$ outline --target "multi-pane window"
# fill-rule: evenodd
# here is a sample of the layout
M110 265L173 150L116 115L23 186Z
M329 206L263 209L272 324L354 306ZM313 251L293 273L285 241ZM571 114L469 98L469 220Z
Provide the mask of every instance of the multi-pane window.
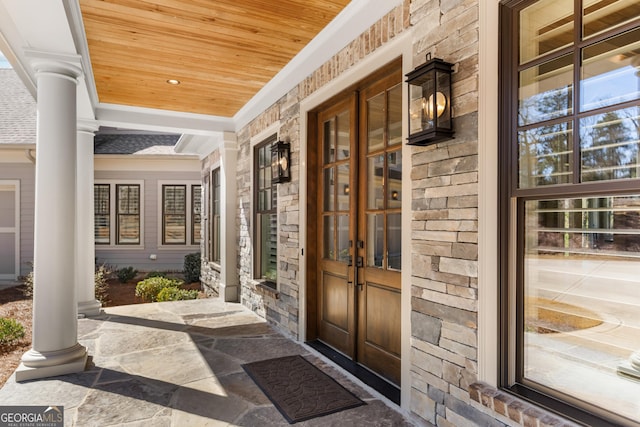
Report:
M501 144L502 285L503 317L501 384L519 394L566 412L569 405L580 408L575 417L586 423L632 424L640 422L640 277L640 119L640 0L549 0L513 1L503 5L502 73Z
M201 214L202 208L201 185L191 185L191 202L191 245L199 245L201 241Z
M201 221L201 185L176 184L162 184L162 244L167 245L186 245L188 241L190 245L200 245ZM190 236L187 233L188 228Z
M110 223L111 219L110 212L110 184L96 184L94 187L94 212L95 216L94 221L94 226L95 244L111 244L111 228Z
M255 225L255 248L256 252L254 277L275 283L277 278L277 195L276 184L272 182L271 150L273 143L277 140L275 135L255 147L255 207L256 214Z
M163 228L163 235L162 244L186 244L187 222L187 185L162 185L163 201Z
M140 185L120 184L116 184L116 244L140 244Z
M221 261L220 248L221 205L220 192L220 168L217 168L212 171L210 183L211 187L210 193L211 201L211 225L211 260L218 263Z

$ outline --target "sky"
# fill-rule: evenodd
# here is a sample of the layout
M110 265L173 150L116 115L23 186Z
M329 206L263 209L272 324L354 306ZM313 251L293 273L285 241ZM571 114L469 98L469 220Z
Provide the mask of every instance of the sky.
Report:
M8 61L0 51L0 68L12 68L9 62Z

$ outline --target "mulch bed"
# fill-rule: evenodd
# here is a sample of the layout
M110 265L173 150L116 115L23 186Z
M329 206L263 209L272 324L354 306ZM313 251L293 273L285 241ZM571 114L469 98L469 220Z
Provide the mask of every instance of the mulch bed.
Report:
M32 299L24 295L24 285L0 290L0 317L13 318L24 326L25 334L24 338L10 345L0 345L0 386L1 388L18 366L22 355L31 348L32 326ZM108 281L107 296L107 302L102 306L109 307L145 303L141 298L135 296L135 288L139 278L123 284L115 280ZM183 288L201 290L200 282L196 282L182 286ZM206 298L204 292L200 292L199 298Z

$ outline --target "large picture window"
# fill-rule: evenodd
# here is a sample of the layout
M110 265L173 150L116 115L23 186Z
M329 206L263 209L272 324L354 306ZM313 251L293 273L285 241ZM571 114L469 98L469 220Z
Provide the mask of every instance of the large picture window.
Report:
M271 149L276 140L275 135L256 146L254 154L255 167L255 209L256 213L255 224L255 277L275 284L277 280L277 189L276 184L272 182L271 155Z
M500 157L502 333L501 386L591 425L637 425L640 421L640 262L640 4L638 0L549 0L513 1L504 2L501 12L501 127Z

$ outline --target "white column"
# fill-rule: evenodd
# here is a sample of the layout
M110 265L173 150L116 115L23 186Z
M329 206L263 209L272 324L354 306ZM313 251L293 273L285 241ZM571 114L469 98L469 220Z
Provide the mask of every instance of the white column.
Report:
M75 286L76 242L76 92L77 80L81 73L76 56L44 54L29 52L37 79L37 148L35 202L34 277L32 349L23 355L21 364L16 372L16 380L21 381L83 371L87 361L87 350L77 342L77 308Z
M101 304L95 297L95 253L94 230L94 134L99 128L95 121L78 121L77 136L76 202L77 200L76 213L77 251L76 274L76 292L78 304L78 313L87 316L94 316L100 313Z
M221 176L220 194L221 206L221 224L220 228L221 258L221 275L219 289L219 295L226 302L237 302L239 297L238 288L237 249L237 229L236 224L237 210L237 185L236 181L237 169L237 140L235 134L231 132L224 132L222 146L220 150Z

